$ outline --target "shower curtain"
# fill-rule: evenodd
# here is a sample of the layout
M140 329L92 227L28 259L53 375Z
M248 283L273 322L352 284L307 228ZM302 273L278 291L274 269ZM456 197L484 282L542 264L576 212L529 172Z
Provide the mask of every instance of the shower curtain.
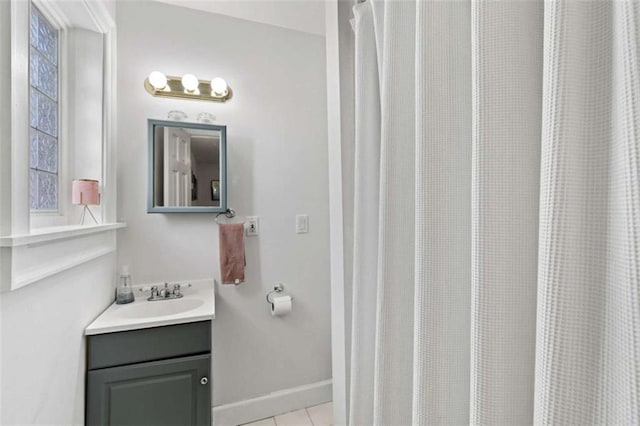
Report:
M640 423L640 10L639 1L425 1L369 0L354 7L356 134L352 342L349 423L353 425L536 424L579 425Z

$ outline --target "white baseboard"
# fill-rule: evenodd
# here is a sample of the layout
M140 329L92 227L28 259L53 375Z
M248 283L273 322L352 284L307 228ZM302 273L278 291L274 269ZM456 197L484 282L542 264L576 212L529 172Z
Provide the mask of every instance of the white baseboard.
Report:
M213 407L213 426L235 426L315 405L321 404L332 400L332 379L306 385L287 389L250 399Z

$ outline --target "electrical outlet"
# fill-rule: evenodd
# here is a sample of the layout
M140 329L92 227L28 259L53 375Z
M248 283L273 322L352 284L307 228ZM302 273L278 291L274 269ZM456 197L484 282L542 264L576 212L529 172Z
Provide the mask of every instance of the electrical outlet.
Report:
M300 234L303 233L308 233L308 215L302 214L300 215L296 215L296 233Z
M256 216L247 216L246 219L246 235L249 236L255 236L259 235L259 226L258 217Z

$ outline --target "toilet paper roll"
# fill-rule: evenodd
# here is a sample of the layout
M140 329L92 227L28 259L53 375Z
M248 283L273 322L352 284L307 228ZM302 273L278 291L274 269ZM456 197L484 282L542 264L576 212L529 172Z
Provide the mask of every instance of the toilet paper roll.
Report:
M278 296L274 296L272 299L271 308L271 314L274 316L282 316L288 314L292 309L292 301L291 296L287 295L282 295Z

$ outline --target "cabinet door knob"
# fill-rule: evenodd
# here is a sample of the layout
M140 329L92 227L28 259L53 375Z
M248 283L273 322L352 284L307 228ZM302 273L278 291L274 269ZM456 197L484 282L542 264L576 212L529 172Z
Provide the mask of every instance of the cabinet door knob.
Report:
M208 382L208 378L206 377L202 377L200 380L201 385L206 385Z

